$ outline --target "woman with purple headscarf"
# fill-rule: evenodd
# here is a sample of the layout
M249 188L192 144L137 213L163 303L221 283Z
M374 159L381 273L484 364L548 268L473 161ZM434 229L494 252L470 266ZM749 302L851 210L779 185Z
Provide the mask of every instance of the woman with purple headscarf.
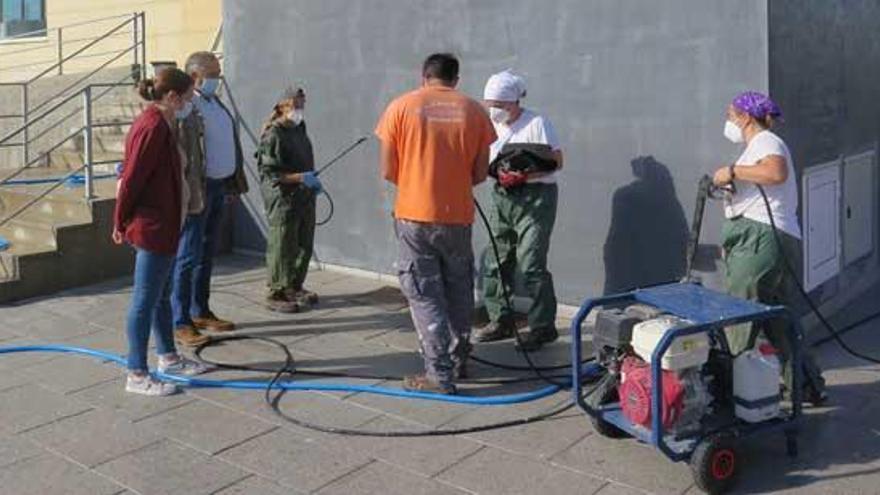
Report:
M790 151L784 141L770 130L782 119L782 109L767 96L758 92L750 91L739 94L728 107L724 135L732 142L744 145L744 150L736 162L720 167L714 174L714 184L722 186L734 184L734 192L725 201L725 220L722 232L722 244L726 266L725 279L728 292L733 295L767 304L795 306L799 298L797 287L785 265L787 259L793 268L800 266L800 228L797 214L798 196L795 170ZM825 400L825 388L820 369L808 352L803 358L806 398L815 404ZM783 321L763 325L764 335L781 352L785 368L785 382L790 390L791 379L790 352ZM753 347L761 329L748 323L726 329L731 351L735 355ZM758 187L763 187L767 198L766 203Z

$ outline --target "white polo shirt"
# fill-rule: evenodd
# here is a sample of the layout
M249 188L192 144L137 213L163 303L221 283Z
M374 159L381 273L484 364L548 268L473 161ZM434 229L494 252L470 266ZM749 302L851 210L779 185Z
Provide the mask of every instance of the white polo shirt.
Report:
M236 162L236 150L234 138L234 124L232 118L222 107L215 97L206 97L197 94L192 100L204 123L205 134L204 138L205 144L206 176L211 179L224 179L234 175Z
M542 144L550 146L555 151L559 151L561 147L557 134L551 122L546 118L524 107L518 119L509 125L493 123L498 139L490 146L490 162L494 161L497 156L506 144ZM527 179L529 183L556 183L558 170L541 177Z

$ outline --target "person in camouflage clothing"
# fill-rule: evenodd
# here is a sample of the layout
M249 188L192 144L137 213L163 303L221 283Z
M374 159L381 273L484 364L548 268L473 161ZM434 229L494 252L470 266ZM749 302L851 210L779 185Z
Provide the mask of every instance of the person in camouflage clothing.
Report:
M283 94L263 128L257 155L257 161L261 182L261 189L269 225L266 253L269 292L266 302L268 309L279 312L294 313L318 301L318 295L303 288L312 254L316 219L315 204L317 195L322 189L320 181L314 173L314 159L312 145L308 136L303 111L306 99L303 90L289 88Z

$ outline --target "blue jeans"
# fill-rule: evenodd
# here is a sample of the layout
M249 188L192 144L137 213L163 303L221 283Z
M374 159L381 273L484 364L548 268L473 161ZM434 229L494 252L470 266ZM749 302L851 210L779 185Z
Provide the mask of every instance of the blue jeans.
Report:
M220 225L224 208L226 193L226 179L207 179L206 206L204 213L204 232L202 252L201 257L194 271L194 289L192 304L192 314L196 316L204 316L210 313L209 303L210 289L210 283L213 265L213 260L217 247L217 238L220 233Z
M204 221L205 217L204 213L188 215L181 232L177 254L173 272L173 289L171 297L174 325L175 329L187 325L192 326L191 310L195 285L193 275L194 271L201 261L204 242Z
M157 254L136 247L136 256L134 276L134 287L126 324L127 339L129 348L128 357L128 369L133 372L148 372L147 350L151 328L155 338L157 353L161 355L176 353L173 337L170 300L171 282L171 273L175 260L174 256Z
M225 199L225 179L207 179L207 184L204 209L201 213L188 216L182 231L174 271L174 286L172 301L175 329L187 325L192 325L192 318L209 315L210 282L217 237L219 233Z

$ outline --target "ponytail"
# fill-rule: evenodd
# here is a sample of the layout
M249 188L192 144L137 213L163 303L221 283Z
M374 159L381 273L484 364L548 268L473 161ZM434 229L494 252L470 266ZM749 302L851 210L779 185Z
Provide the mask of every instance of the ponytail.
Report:
M294 100L291 98L284 98L275 105L271 113L270 113L261 130L261 138L265 136L270 128L287 118L287 114L290 109L294 107Z
M141 98L147 101L156 101L155 94L155 79L143 79L138 82L137 87L137 91Z

